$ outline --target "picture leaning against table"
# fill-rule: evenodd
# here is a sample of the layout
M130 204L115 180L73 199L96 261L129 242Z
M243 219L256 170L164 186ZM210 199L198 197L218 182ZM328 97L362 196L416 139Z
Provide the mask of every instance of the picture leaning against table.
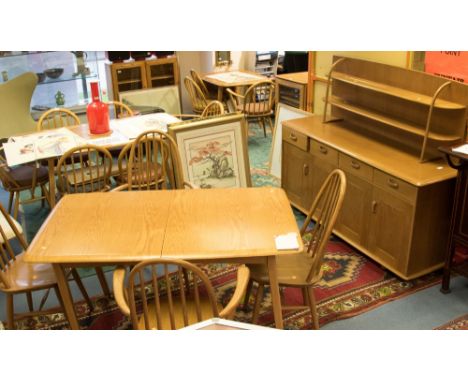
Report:
M34 60L24 57L28 69L0 85L0 108L9 107L11 118L0 120L3 141L0 150L0 319L5 329L91 329L196 330L206 326L213 330L270 328L275 329L318 329L360 314L435 285L444 278L444 292L448 292L451 270L459 257L453 243L464 244L455 231L458 220L452 216L457 164L455 157L466 154L467 85L406 67L406 56L394 51L396 65L374 61L371 54L355 59L352 54L328 54L317 52L235 52L217 64L215 52L156 52L126 57L124 52L106 52L104 73L78 52L34 52L64 62L64 71L56 78L40 76ZM75 78L81 79L79 97L64 86ZM314 72L316 55L327 65L324 73ZM51 87L52 105L46 101L45 87ZM322 99L313 96L318 89L324 92ZM195 53L207 59L190 60ZM371 292L385 287L385 295Z

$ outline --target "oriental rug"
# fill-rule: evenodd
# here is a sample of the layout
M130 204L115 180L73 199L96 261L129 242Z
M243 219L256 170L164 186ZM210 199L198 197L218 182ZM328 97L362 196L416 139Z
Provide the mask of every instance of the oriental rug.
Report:
M358 253L346 244L338 240L332 240L328 245L324 265L324 278L314 289L317 303L320 325L323 326L332 321L352 317L386 303L439 283L441 278L439 271L411 281L403 281L381 267L371 260ZM103 297L93 298L95 308L92 313L84 302L76 302L76 310L82 327L88 329L130 329L131 325L125 316L121 314L114 301ZM217 292L217 297L224 306L234 292L237 266L227 264L211 264L203 267L210 278ZM43 315L24 318L17 323L20 329L67 329L67 324L62 313L55 310ZM285 329L311 329L309 309L302 309L297 311L283 310ZM271 307L271 299L267 287L262 305L259 324L274 327L274 322ZM235 320L246 322L251 322L252 309L256 291L255 287L248 305L237 309ZM283 288L284 303L291 304L302 304L302 296L299 289Z
M434 329L437 330L468 330L468 314L459 317L453 320L452 320L445 324Z

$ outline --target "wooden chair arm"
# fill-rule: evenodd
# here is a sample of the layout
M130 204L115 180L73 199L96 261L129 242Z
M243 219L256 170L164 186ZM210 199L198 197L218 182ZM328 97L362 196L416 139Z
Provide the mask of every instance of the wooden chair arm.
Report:
M120 185L116 187L109 191L112 192L119 192L123 190L128 190L129 188L128 182L124 184Z
M193 189L198 189L201 187L199 187L193 183L188 181L184 181L183 184L186 188Z
M120 309L126 316L130 316L130 309L128 305L127 300L125 285L125 277L126 271L124 267L119 267L114 270L113 277L113 291L115 300Z
M229 94L234 96L238 98L245 98L245 96L237 93L232 90L228 88L226 90Z
M246 291L247 287L250 277L250 271L248 267L243 264L238 270L237 277L237 281L236 288L232 297L228 304L224 308L219 315L221 318L232 319L234 315L235 311L237 307L240 303L243 298Z

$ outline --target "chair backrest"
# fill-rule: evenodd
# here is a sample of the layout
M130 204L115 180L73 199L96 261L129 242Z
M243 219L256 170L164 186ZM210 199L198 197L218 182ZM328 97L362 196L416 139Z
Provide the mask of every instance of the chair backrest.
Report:
M57 184L58 188L62 194L94 192L106 191L110 189L110 179L113 159L109 151L105 148L93 145L85 145L70 149L62 155L57 165Z
M253 114L261 116L262 115L269 115L273 112L275 99L274 93L275 91L275 86L272 81L261 81L252 85L247 89L243 103L243 113L246 115L251 115Z
M224 107L222 103L218 101L211 101L205 108L202 113L201 116L202 118L207 117L223 115L225 111Z
M195 83L199 86L200 89L207 98L209 93L205 83L204 82L199 74L194 69L190 69L190 74Z
M119 119L121 118L125 118L129 117L134 116L134 113L129 106L119 101L109 101L108 104L110 109L111 109L113 108L114 112L114 116Z
M334 169L328 176L322 185L313 203L301 230L301 234L305 241L309 243L306 249L309 257L313 260L311 263L311 268L307 278L308 282L320 276L322 260L324 255L325 249L341 207L346 190L346 176L342 170ZM312 218L315 219L315 223L311 229L309 224Z
M135 140L131 148L127 166L128 182L128 188L141 190L160 189L172 189L183 188L183 179L181 169L181 162L176 143L173 138L166 134L157 130L153 130L140 134Z
M12 218L5 209L1 203L0 206L0 216L2 219L2 224L0 224L0 242L2 243L0 246L0 289L8 289L10 286L8 278L5 276L5 272L16 259L16 255L14 250L11 245L10 241L13 236L8 234L8 231L12 232L17 240L23 251L27 249L27 243L23 236L19 231Z
M114 178L118 184L123 184L127 183L127 181L128 173L127 173L130 154L133 143L134 142L129 142L121 149L119 154L118 157L117 163L118 167L118 176L114 177Z
M187 76L184 80L185 87L189 95L192 105L193 112L197 114L201 114L207 105L208 103L205 96L200 88L193 79Z
M128 299L130 311L130 315L134 329L178 329L210 318L219 316L214 290L208 277L201 269L191 263L181 260L160 258L160 259L147 261L137 264L132 270L128 278ZM141 314L137 306L141 302Z
M0 138L34 132L36 124L31 115L30 110L32 96L37 84L38 78L36 74L31 72L26 72L4 83L0 84Z
M80 125L81 123L77 115L71 111L67 109L61 108L53 108L43 113L37 123L37 131L53 129L65 127L69 126L73 126Z

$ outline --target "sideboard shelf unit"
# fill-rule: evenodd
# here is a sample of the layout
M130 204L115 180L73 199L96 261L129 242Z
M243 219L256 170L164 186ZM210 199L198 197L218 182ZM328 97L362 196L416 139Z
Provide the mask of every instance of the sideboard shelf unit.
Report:
M284 121L282 141L282 184L293 206L306 213L326 176L335 168L343 169L347 178L347 189L343 205L333 232L356 248L405 280L414 279L442 267L447 243L451 209L456 173L440 155L435 155L438 146L462 142L465 138L468 101L468 86L424 73L357 59L335 57L328 83L326 103L330 108L330 115L316 116Z

